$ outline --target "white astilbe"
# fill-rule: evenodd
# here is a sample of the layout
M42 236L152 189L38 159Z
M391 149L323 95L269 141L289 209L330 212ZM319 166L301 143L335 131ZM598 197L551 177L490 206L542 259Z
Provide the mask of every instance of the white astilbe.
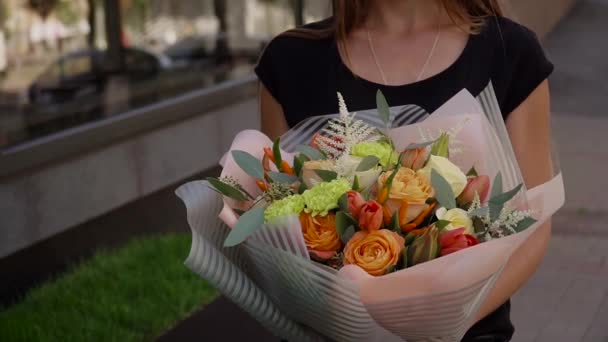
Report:
M320 150L327 154L334 159L338 159L346 152L350 151L351 147L359 143L364 141L368 138L373 135L376 129L372 127L360 120L355 119L356 113L350 114L346 106L344 99L340 93L338 93L339 107L340 114L338 119L332 119L328 122L327 127L322 130L320 135L316 139L316 143Z
M484 215L479 217L486 228L486 231L479 233L479 237L486 241L511 235L517 233L516 229L519 224L526 219L532 216L532 212L529 210L517 210L507 205L505 205L502 209L496 221L491 219L489 211ZM471 208L468 213L471 213Z
M438 139L444 133L448 134L449 138L449 151L451 156L460 154L464 153L464 145L462 141L457 137L464 128L464 126L470 122L470 119L467 117L461 122L457 125L447 130L439 129L433 131L430 129L425 129L419 128L419 133L422 140L420 141L434 141Z

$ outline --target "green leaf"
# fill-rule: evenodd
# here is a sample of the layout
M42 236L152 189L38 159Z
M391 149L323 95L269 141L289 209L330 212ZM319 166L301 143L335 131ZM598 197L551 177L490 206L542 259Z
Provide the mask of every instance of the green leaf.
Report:
M390 226L394 232L401 234L402 233L399 221L399 216L397 210L393 215L392 217Z
M338 201L338 205L340 210L346 213L348 213L348 193L344 193L339 199Z
M305 156L307 155L301 154L300 154L294 158L294 171L296 175L301 176L303 167L305 162L308 161L308 157Z
M259 208L255 208L248 211L243 215L242 215L233 229L231 230L224 243L224 247L232 247L237 245L243 242L250 236L263 227L264 223L264 214L265 208L261 207Z
M363 159L359 164L356 170L356 172L362 172L370 170L374 168L379 164L380 160L378 157L371 155L363 158Z
M466 176L469 177L477 177L479 176L477 171L474 166L467 172Z
M357 223L355 219L346 212L344 211L339 211L336 215L336 230L340 236L344 235L348 228L356 226Z
M284 173L276 172L268 172L268 175L274 182L281 183L291 184L296 182L299 180L297 176L289 175Z
M336 172L332 171L324 170L314 170L317 175L325 182L330 182L336 179L337 179L338 176Z
M247 199L246 195L243 192L229 184L225 183L218 179L213 177L209 177L205 180L207 180L212 188L221 194L230 198L240 201L246 201Z
M310 146L306 145L299 145L296 147L296 151L301 153L308 157L311 160L320 160L327 159L323 153L316 149Z
M390 111L388 103L385 97L380 90L378 90L376 96L376 100L378 112L382 120L387 128L390 126Z
M352 188L356 191L360 190L359 177L356 175L355 175Z
M350 239L354 236L355 232L355 229L352 225L345 230L344 234L341 235L341 238L342 242L346 245Z
M473 217L472 219L475 232L477 234L485 233L487 230L487 229L482 220L478 217Z
M468 215L471 217L485 217L489 212L489 208L487 207L483 207L474 210Z
M435 225L441 230L445 228L451 224L451 221L444 220L440 220L436 222Z
M258 159L252 155L246 152L236 150L232 151L232 155L235 161L239 167L249 175L255 178L260 180L264 179L264 172L262 162Z
M444 177L439 174L435 169L431 169L431 177L432 185L435 191L435 196L440 205L444 207L448 210L456 208L456 204L455 197L453 191L451 187Z
M401 264L403 269L407 268L408 264L408 250L409 246L406 244L405 248L403 249L402 256Z
M526 217L528 218L525 218L521 221L518 224L514 229L518 233L523 231L531 226L537 222L537 220L531 217Z
M446 157L444 158L449 158L449 144L450 136L446 133L444 133L433 143L430 154L435 156Z
M509 201L522 189L523 185L522 183L515 188L510 191L501 194L496 196L493 196L489 201L497 205L503 205L507 203Z
M493 183L490 198L493 198L503 193L503 187L502 176L500 172L496 175L496 176Z
M415 241L418 236L417 235L412 233L408 233L405 237L405 246L408 246Z
M308 189L305 183L304 182L300 182L300 185L298 190L298 194L302 194L303 193L307 190L308 190Z
M432 140L434 141L430 141L421 143L412 144L408 145L404 151L413 150L420 148L424 148L432 145L438 140Z
M283 172L284 171L282 165L282 156L280 150L280 137L274 141L273 146L273 154L275 159L275 163L279 172Z

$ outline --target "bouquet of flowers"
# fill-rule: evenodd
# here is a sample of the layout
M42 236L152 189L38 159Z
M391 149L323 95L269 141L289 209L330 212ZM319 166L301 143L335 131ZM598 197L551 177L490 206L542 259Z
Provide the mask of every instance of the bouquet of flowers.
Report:
M278 335L291 340L303 340L329 338L335 340L433 340L458 341L471 324L475 313L515 249L563 203L563 186L558 176L535 191L525 191L502 121L483 110L467 92L463 91L422 122L393 128L396 117L379 91L377 98L377 112L360 118L349 111L342 96L338 94L340 114L313 119L298 126L283 137L289 144L273 141L256 131L244 131L236 136L231 149L224 159L222 177L185 185L177 191L187 205L193 233L193 248L187 264Z

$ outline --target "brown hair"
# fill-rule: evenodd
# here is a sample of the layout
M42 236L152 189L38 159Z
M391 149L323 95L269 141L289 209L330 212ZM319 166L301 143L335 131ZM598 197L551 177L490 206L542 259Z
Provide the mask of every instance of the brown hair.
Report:
M285 32L286 35L303 37L313 39L335 38L341 46L344 43L351 32L362 25L367 18L371 4L373 0L332 0L333 16L324 23L329 25L321 25L322 27L318 29L308 28L299 28ZM486 18L493 16L503 16L503 10L499 0L439 0L454 24L458 26L467 32L475 34L480 32Z

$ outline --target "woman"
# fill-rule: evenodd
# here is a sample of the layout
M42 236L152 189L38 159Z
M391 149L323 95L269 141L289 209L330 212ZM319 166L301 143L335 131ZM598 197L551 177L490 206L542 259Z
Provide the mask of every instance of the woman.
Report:
M492 81L527 187L533 187L547 181L551 174L549 138L549 91L547 79L554 67L546 58L534 33L522 26L502 17L502 10L496 0L333 0L334 15L327 20L286 32L271 42L260 59L256 72L260 80L260 106L263 131L271 137L279 136L306 117L337 112L336 91L343 93L351 111L375 108L375 94L379 88L392 106L417 104L431 113L464 87L476 96ZM478 314L478 321L465 336L464 341L510 341L514 331L509 316L509 299L535 271L545 252L551 229L548 223L536 232L514 255Z

